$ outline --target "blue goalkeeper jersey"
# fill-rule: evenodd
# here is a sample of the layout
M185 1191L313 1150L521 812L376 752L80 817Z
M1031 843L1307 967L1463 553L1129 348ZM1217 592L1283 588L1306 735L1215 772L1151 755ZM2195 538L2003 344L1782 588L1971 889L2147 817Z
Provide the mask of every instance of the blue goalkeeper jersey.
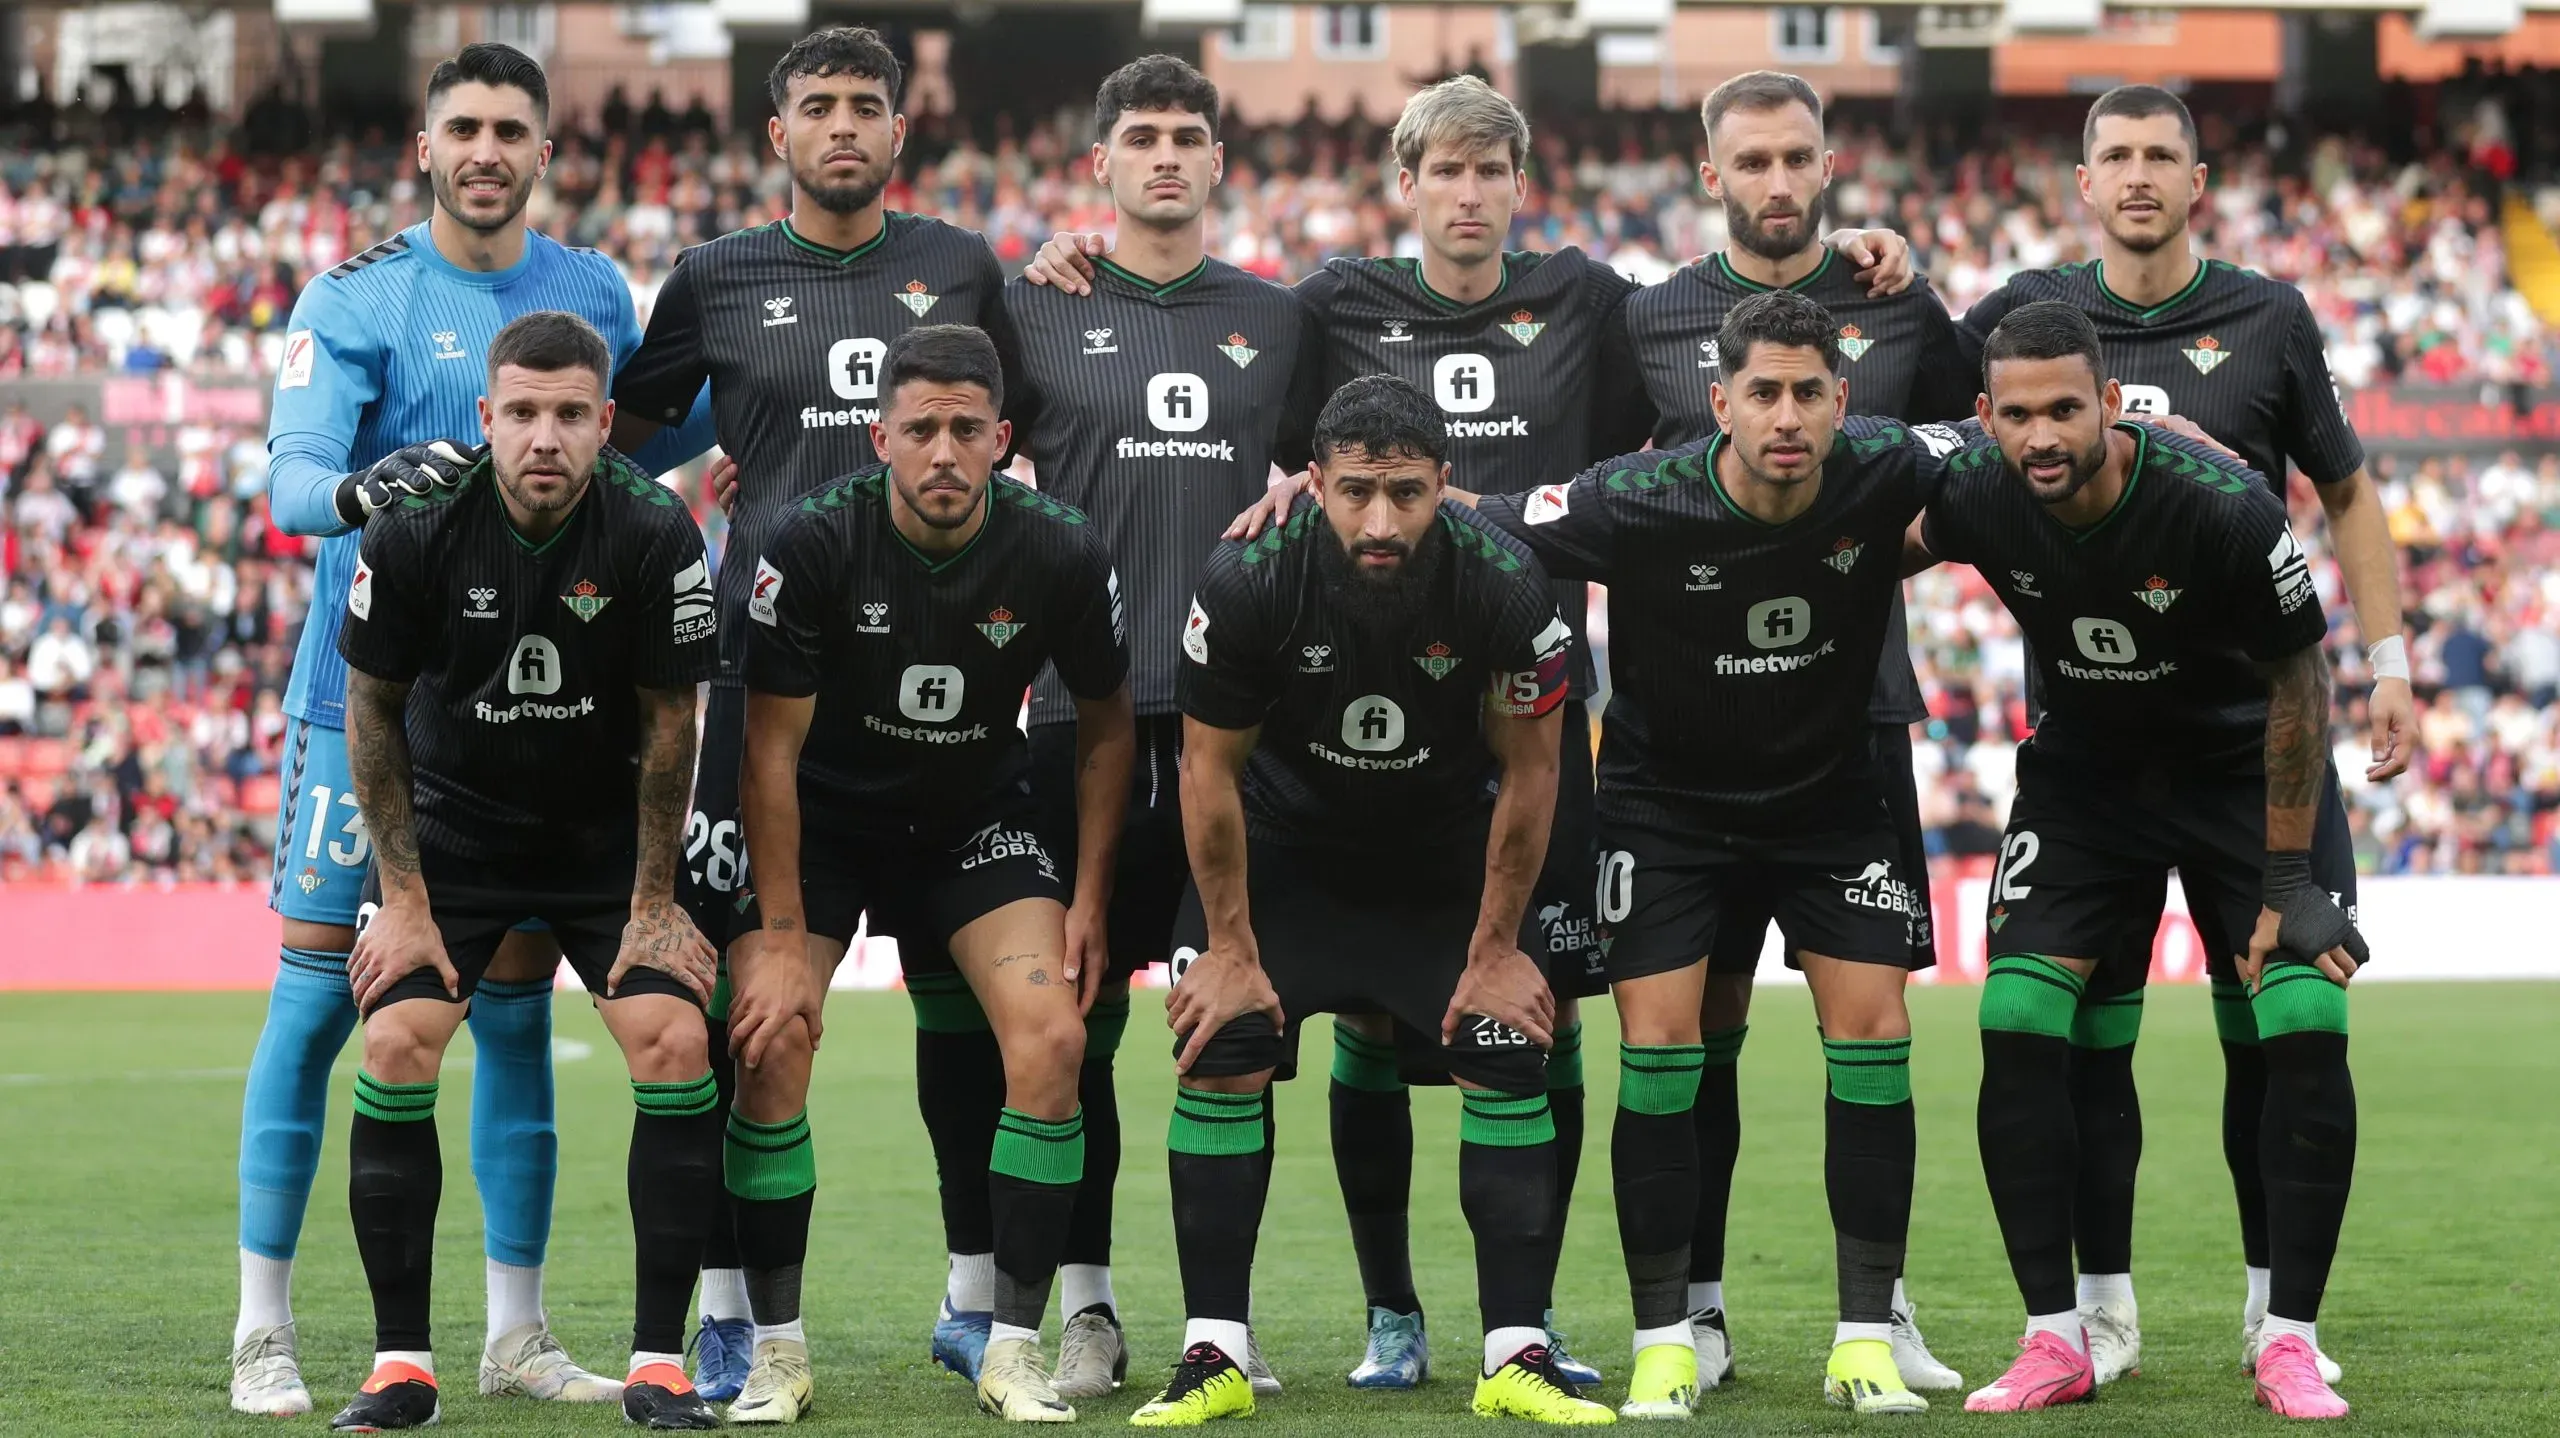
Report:
M407 445L446 439L465 449L484 441L476 403L486 392L486 348L503 325L528 312L560 309L584 317L604 335L618 367L639 346L641 334L628 286L611 259L528 232L525 256L506 271L462 270L439 255L424 222L352 258L306 285L291 316L271 411L269 495L274 522L289 533L323 536L309 605L285 702L286 713L316 724L343 729L345 668L337 638L359 552L360 533L337 513L335 495L342 478ZM709 447L708 405L697 404L685 425L659 433L633 460L655 474Z

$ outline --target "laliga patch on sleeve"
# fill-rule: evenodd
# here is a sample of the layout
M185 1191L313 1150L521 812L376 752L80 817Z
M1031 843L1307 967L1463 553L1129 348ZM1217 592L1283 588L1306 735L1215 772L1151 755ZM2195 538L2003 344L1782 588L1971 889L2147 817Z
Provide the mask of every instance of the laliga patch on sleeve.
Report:
M753 619L768 626L779 626L774 603L785 578L768 560L760 558L751 593L749 612Z
M369 566L359 561L349 592L347 605L349 613L359 620L369 620L373 574Z
M1205 665L1210 662L1206 634L1211 622L1196 597L1192 601L1182 640L1183 651L1192 661Z
M1551 484L1536 488L1530 492L1522 508L1522 518L1525 523L1533 525L1546 523L1562 517L1569 511L1569 486L1565 484Z
M308 387L312 381L316 358L316 344L313 331L306 329L292 331L286 336L277 385L278 390Z

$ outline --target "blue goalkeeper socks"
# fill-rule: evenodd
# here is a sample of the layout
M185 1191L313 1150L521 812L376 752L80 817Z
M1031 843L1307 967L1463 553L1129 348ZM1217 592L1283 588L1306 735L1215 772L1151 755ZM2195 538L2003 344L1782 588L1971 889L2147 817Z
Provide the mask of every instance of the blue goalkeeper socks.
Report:
M547 979L523 983L481 982L472 998L469 1022L475 1045L470 1133L470 1167L482 1201L486 1256L499 1263L530 1269L544 1264L557 1174L557 1141L550 1053L553 982Z
M260 1257L280 1261L293 1259L319 1159L330 1070L358 1019L346 976L347 954L284 947L267 1014L251 1063L244 1094L239 1167L239 1246Z

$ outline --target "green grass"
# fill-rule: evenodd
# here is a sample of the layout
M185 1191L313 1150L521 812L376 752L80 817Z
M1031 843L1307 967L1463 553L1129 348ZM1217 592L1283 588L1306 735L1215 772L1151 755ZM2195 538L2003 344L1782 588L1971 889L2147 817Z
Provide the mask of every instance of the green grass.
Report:
M0 1434L319 1432L323 1417L276 1425L227 1413L225 1356L235 1294L233 1173L241 1074L263 1008L258 996L0 996L0 1089L9 1140L0 1163ZM2560 1288L2552 1178L2560 1146L2560 985L2376 985L2358 989L2355 1052L2364 1113L2360 1184L2325 1316L2324 1344L2346 1363L2356 1431L2433 1434L2559 1434L2550 1315ZM823 1179L806 1291L821 1392L814 1432L988 1434L963 1388L922 1361L943 1267L928 1150L914 1109L907 1004L895 995L837 995L814 1102ZM2146 1371L2085 1408L2028 1419L1966 1418L1950 1400L1910 1426L2151 1435L2274 1432L2236 1369L2239 1252L2217 1137L2219 1062L2201 989L2160 993L2140 1053L2149 1131L2137 1255L2146 1332ZM1322 1080L1283 1089L1280 1154L1257 1287L1261 1338L1290 1388L1247 1433L1484 1433L1464 1412L1475 1345L1469 1247L1454 1196L1455 1101L1447 1091L1417 1091L1417 1277L1435 1316L1441 1379L1417 1395L1352 1395L1339 1379L1358 1354L1360 1299L1327 1151ZM1816 1390L1833 1314L1831 1244L1820 1180L1820 1066L1804 996L1765 991L1743 1063L1747 1124L1727 1282L1744 1377L1705 1405L1712 1431L1845 1433L1857 1424L1822 1406ZM1914 990L1922 1157L1908 1274L1937 1353L1979 1383L2007 1361L2019 1318L1975 1156L1973 992ZM559 1069L563 1173L551 1259L552 1318L571 1351L597 1368L617 1368L627 1342L629 1236L622 1178L631 1106L619 1062L584 1001L560 1006L558 1033L593 1050ZM1118 1288L1141 1367L1127 1393L1086 1406L1086 1421L1115 1427L1176 1354L1180 1317L1161 1146L1170 1081L1152 1001L1143 1001L1120 1064L1129 1157L1121 1182ZM445 1421L461 1431L596 1435L626 1431L614 1411L484 1402L470 1392L481 1306L476 1210L465 1167L468 1078L452 1075L441 1105L448 1167L436 1316L449 1392ZM349 1059L342 1062L296 1292L307 1373L324 1415L346 1399L369 1359L369 1316L342 1195ZM1608 1200L1611 1029L1603 1003L1590 1019L1593 1122L1561 1289L1561 1316L1580 1348L1623 1384L1629 1323Z

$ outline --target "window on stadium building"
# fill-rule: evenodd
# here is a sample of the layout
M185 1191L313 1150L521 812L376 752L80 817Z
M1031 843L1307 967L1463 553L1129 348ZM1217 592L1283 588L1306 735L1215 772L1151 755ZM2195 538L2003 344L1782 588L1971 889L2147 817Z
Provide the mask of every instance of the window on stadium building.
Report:
M1321 59L1381 59L1386 53L1387 13L1383 5L1324 5L1316 7L1315 52Z
M482 38L510 45L537 59L547 58L557 36L555 7L546 3L529 5L491 5L486 8Z
M1787 6L1772 11L1772 53L1776 59L1789 62L1831 63L1840 60L1840 43L1844 27L1842 13L1833 7Z
M1286 60L1293 52L1295 8L1287 5L1245 5L1239 22L1221 33L1221 48L1226 57L1237 60Z

